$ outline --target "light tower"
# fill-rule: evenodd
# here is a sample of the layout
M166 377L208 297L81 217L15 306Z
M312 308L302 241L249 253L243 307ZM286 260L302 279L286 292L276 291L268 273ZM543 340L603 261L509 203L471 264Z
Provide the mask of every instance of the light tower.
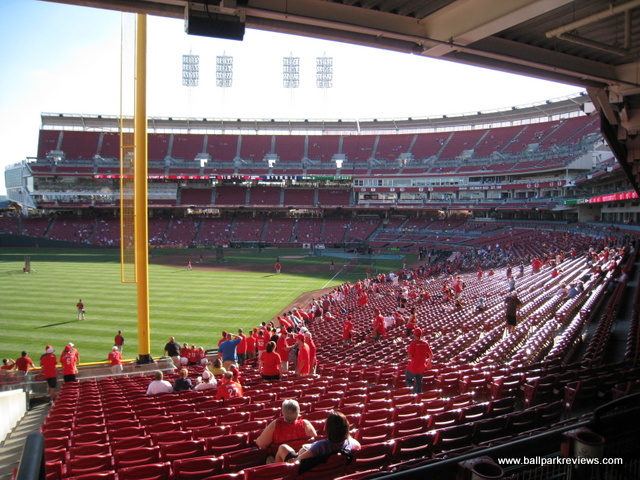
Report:
M328 57L324 55L316 58L316 84L317 88L324 89L328 89L333 87L333 57Z
M182 56L182 85L188 87L197 87L199 84L199 55L188 54Z
M218 87L227 88L232 86L233 82L233 57L224 54L216 57L216 86Z
M288 56L290 57L283 57L283 87L285 88L292 89L299 88L300 84L300 57Z
M283 57L283 87L289 90L290 94L290 115L292 114L295 103L295 90L300 87L300 58L291 55L288 57Z

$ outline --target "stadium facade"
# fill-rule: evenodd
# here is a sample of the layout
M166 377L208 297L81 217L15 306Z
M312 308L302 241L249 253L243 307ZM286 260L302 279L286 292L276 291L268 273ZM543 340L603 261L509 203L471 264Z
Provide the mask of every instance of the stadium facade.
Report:
M182 118L149 118L148 192L151 219L194 219L193 231L173 241L204 245L248 241L287 244L313 242L341 244L357 238L372 241L376 247L411 247L417 244L404 238L397 242L375 238L382 228L400 229L412 226L414 220L460 218L482 221L536 221L638 223L640 216L636 194L600 133L600 117L587 114L591 109L588 95L582 94L535 104L472 114L423 118L355 120L226 120ZM120 200L120 118L100 115L42 114L37 157L5 167L8 198L24 217L49 217L108 222L118 216ZM227 230L237 220L263 218L283 222L281 236L269 234L267 225L256 227L260 232L225 236L204 232L204 219L223 219L220 228ZM315 219L316 227L324 231L340 219L349 219L345 233L321 238L298 234L298 220ZM117 244L117 235L103 232L97 223L85 225L88 232L80 241L101 245ZM22 225L9 225L7 233L30 234ZM123 132L131 131L133 119L126 119ZM50 236L51 225L36 235ZM374 228L359 228L369 222Z

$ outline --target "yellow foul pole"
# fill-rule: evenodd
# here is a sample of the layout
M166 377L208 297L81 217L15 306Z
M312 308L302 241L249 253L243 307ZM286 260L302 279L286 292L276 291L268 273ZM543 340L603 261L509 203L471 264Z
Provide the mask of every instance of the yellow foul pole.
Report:
M148 156L146 94L147 24L147 16L143 14L137 14L136 56L135 93L134 128L135 145L134 162L134 207L135 217L134 221L135 239L135 267L137 282L138 321L138 351L140 363L148 363L152 361L150 351L148 264L148 201L147 178Z

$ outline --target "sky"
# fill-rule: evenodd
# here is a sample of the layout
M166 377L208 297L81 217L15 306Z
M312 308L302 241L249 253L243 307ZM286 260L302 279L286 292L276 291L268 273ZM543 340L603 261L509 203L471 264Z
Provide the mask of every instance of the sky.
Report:
M148 116L245 119L367 119L414 118L497 109L540 102L578 93L582 90L577 86L561 84L411 55L315 39L248 29L243 41L222 40L188 35L184 32L184 20L149 16L148 20L147 109ZM125 59L124 114L131 114L134 108L128 101L132 87L131 68L134 15L92 8L63 5L35 0L0 0L0 193L5 194L4 167L36 155L41 113L117 115L121 112L121 58ZM199 87L182 86L182 56L186 54L200 55ZM233 86L227 88L215 87L216 56L233 56ZM300 88L290 90L283 87L283 57L300 57ZM323 89L316 88L316 57L333 57L333 88Z

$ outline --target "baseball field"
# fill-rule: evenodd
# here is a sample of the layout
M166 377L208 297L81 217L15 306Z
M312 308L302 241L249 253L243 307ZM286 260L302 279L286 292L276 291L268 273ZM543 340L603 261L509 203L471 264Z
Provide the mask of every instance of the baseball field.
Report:
M269 320L294 305L306 306L311 299L339 284L364 277L367 267L374 272L386 272L402 267L402 255L386 258L353 257L342 252L315 254L300 249L226 249L222 252L202 249L154 250L149 259L149 284L151 356L160 356L169 336L175 336L177 341L213 349L223 330L247 329ZM69 341L80 350L82 363L105 360L118 330L122 330L125 339L124 358L133 360L138 354L136 285L121 283L119 249L2 249L0 253L0 357L15 359L25 349L36 364L46 345L52 345L58 354ZM84 304L86 320L78 320L76 305L80 298ZM31 273L22 272L27 255L31 263ZM276 275L274 266L277 260L282 266L281 275ZM192 270L186 268L191 259Z

